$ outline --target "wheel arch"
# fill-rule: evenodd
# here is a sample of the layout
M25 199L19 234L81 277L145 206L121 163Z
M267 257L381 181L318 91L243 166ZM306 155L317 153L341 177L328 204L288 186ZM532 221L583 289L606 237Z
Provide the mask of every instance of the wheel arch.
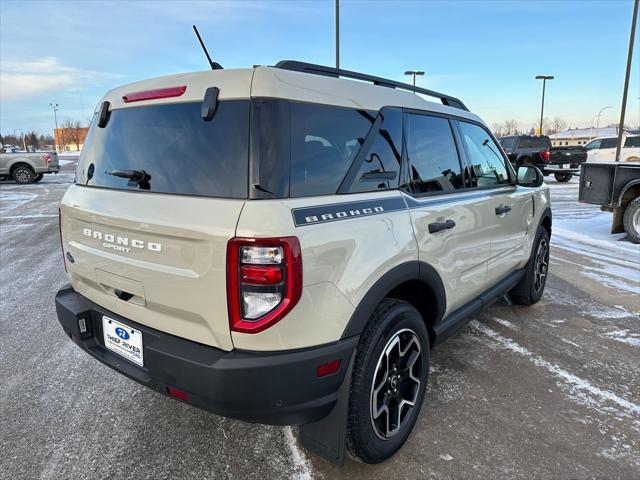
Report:
M433 327L443 318L446 308L446 295L444 285L440 276L432 266L424 262L412 261L397 266L385 273L369 290L358 304L343 333L342 339L361 334L374 310L383 299L388 297L406 301L415 307L420 313L425 321L432 346L435 338Z
M633 199L640 196L640 179L638 180L634 180L628 183L621 192L618 197L616 205L619 207L624 207Z
M12 175L14 170L19 167L22 166L26 166L30 168L35 174L35 165L28 159L24 158L20 158L13 161L9 166L9 175Z

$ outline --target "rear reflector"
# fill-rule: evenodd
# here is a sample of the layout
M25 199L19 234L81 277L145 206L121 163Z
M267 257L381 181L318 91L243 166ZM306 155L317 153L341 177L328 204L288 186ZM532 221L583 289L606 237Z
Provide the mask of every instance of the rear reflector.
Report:
M181 390L171 386L167 386L167 392L169 396L176 398L183 401L188 401L188 393Z
M321 365L317 367L317 377L322 377L327 376L336 372L340 369L341 361L339 358L330 362Z
M182 86L170 87L148 90L129 93L122 96L123 102L128 103L138 101L151 100L156 99L176 97L183 95L186 91L187 87L184 85Z

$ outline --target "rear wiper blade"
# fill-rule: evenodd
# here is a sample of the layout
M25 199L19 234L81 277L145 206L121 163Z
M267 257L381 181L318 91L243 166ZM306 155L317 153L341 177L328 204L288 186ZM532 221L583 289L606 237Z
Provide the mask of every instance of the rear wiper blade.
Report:
M105 174L127 179L130 181L126 184L130 187L138 187L144 190L150 190L150 185L149 181L152 177L144 170L107 170Z
M105 174L128 179L139 179L143 178L148 174L143 170L117 170L109 170L105 172Z

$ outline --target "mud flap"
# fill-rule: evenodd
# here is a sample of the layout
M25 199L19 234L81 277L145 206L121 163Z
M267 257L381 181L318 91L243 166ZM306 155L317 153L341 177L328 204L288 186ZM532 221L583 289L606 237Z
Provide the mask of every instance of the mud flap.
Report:
M338 396L336 404L329 414L320 420L309 424L304 424L299 427L299 438L302 446L311 452L339 466L343 466L346 446L347 420L352 372L355 355L355 351L351 357L343 382L338 391Z
M623 219L625 207L621 207L613 208L613 214L611 230L610 234L620 233L624 233Z

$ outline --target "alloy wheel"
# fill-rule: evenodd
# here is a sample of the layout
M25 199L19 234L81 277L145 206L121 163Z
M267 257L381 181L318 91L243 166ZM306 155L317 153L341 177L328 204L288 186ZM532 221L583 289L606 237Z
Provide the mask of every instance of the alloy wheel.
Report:
M421 387L421 380L423 364L422 353L419 339L416 333L410 329L402 329L395 333L387 343L381 354L376 367L372 384L370 414L372 425L377 436L383 440L387 440L398 434L409 418L413 409Z

